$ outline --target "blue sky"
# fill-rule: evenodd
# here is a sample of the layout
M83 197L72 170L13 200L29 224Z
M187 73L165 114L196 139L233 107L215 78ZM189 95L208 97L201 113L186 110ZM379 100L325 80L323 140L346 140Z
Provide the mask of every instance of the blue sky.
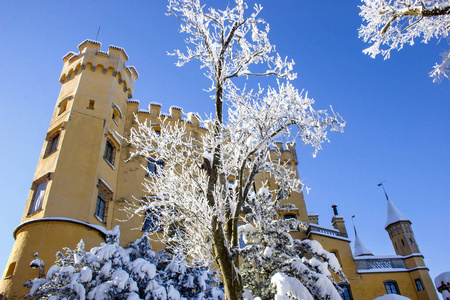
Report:
M320 225L331 226L332 204L337 202L339 213L345 217L347 230L351 231L350 216L354 215L359 234L369 249L379 255L395 254L385 229L386 201L377 183L384 181L389 196L403 214L411 219L418 243L433 278L443 271L450 271L448 228L450 205L447 187L450 167L449 142L450 80L436 85L427 75L440 53L449 47L445 40L438 44L434 39L428 46L418 43L399 52L393 52L390 60L372 59L361 52L367 45L357 38L357 30L361 23L356 2L328 0L318 1L289 0L279 1L264 0L262 16L270 25L270 39L281 55L295 60L298 78L294 83L300 89L305 89L316 101L316 108L326 109L330 104L348 122L344 133L331 133L330 140L316 158L311 158L312 148L298 146L300 176L311 190L306 201L308 210L319 213ZM210 85L195 61L180 69L174 65L175 58L165 52L184 47L183 36L178 33L179 22L174 18L165 16L165 1L81 1L74 2L50 1L3 1L0 13L0 104L0 137L4 144L0 158L0 187L2 194L0 267L3 271L13 244L12 231L19 224L44 139L60 87L58 81L62 66L62 56L69 51L77 51L77 45L86 38L95 39L98 27L102 26L99 38L104 51L111 44L125 48L130 57L128 65L135 65L140 75L135 87L134 98L140 100L143 109L152 101L162 102L165 112L172 105L182 106L186 112L212 112L213 104L204 90ZM210 0L213 5L225 5L226 1ZM273 79L261 79L264 84L273 83Z

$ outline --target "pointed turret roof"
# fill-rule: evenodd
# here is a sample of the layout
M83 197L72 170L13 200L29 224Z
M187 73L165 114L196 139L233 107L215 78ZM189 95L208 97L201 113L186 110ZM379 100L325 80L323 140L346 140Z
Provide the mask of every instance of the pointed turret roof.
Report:
M360 238L357 233L355 225L353 221L353 219L355 216L353 214L352 219L353 227L355 235L354 255L355 257L360 256L373 256L373 253L368 249L364 243Z
M394 204L391 200L387 199L387 219L385 227L386 228L390 225L397 222L402 221L411 221L406 217L404 216Z
M354 254L355 258L357 256L373 256L373 254L366 246L355 231L355 239Z

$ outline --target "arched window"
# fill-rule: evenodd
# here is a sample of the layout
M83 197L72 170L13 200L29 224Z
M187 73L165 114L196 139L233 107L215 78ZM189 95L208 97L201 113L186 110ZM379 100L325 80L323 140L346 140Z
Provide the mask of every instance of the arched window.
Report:
M384 281L384 284L386 289L386 293L389 294L399 294L400 296L400 292L396 281L394 280L386 280L388 281Z

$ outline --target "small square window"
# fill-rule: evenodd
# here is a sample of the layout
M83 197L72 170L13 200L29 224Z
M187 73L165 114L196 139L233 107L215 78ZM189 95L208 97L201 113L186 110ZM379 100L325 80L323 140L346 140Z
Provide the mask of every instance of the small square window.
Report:
M95 102L95 100L89 100L89 104L87 108L91 110L94 110Z

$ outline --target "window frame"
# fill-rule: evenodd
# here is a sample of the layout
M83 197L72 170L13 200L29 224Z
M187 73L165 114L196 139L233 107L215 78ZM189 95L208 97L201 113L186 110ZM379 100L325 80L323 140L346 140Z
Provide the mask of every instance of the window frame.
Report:
M114 169L114 164L116 152L116 147L114 143L111 139L107 138L105 145L105 149L103 157ZM110 151L107 150L110 149Z
M108 212L109 202L113 200L114 194L114 193L104 181L103 179L99 179L97 185L98 190L96 200L94 215L95 218L101 222L106 225L107 223L107 218ZM100 209L102 205L102 201L103 203L103 212L102 216L100 213L101 211Z
M29 216L38 212L42 210L43 204L47 191L47 186L51 176L51 173L47 173L47 174L34 181L31 188L33 191L31 200L29 206L27 216ZM39 199L39 204L37 208L36 204L37 204ZM45 186L42 187L43 183ZM38 194L39 191L39 196Z
M146 210L143 217L143 223L141 229L141 231L152 232L163 232L162 226L159 224L157 224L159 218L161 218L161 215L157 213L152 210Z
M396 294L401 295L397 282L398 281L392 280L387 280L383 282L386 290L387 295L388 294ZM391 291L391 287L394 287L396 293L395 293ZM388 286L390 287L388 290Z
M58 130L48 137L47 140L46 148L44 154L44 158L50 155L55 152L59 149L58 147L60 143L61 130Z
M147 171L145 175L145 177L159 177L161 176L160 171L158 171L158 167L159 165L159 170L161 170L164 168L164 161L160 159L161 160L156 160L152 158L148 158L147 161ZM154 174L155 175L150 175L150 174ZM151 168L149 167L152 166Z
M353 300L353 298L351 290L350 284L343 282L337 284L341 287L344 291L341 293L339 293L342 299L343 300ZM345 297L345 292L347 292L348 298ZM345 287L346 289L346 290L344 289Z
M420 278L418 278L414 280L417 291L424 291L425 289Z

